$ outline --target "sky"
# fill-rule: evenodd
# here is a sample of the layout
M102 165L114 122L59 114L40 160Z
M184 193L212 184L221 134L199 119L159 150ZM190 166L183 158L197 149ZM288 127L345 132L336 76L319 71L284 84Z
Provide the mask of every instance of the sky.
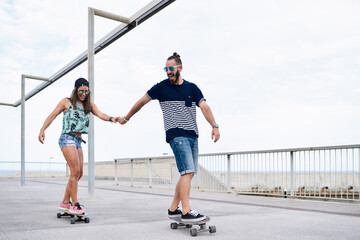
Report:
M360 70L360 2L335 0L302 1L230 0L219 1L207 0L177 0L95 56L95 74L94 101L100 111L112 116L122 116L155 84L166 78L163 68L167 58L174 52L180 53L183 63L182 78L197 84L202 91L220 127L221 139L216 143L211 142L211 126L198 108L199 153L214 153L355 144L360 144ZM0 0L0 102L14 103L21 98L21 74L49 77L66 65L87 49L87 8L92 7L127 17L131 16L151 1L147 0L64 0L60 1L42 0ZM148 157L172 154L170 146L166 143L162 115L159 104L156 100L146 105L125 125L113 124L95 118L95 161L111 161L115 158ZM62 114L57 117L45 132L45 144L38 143L38 135L44 121L62 98L70 96L75 80L79 77L88 77L86 62L26 102L26 161L65 161L57 144L62 128ZM0 161L21 161L21 107L0 106ZM120 24L111 20L95 17L95 39L99 40ZM26 79L26 92L29 92L42 82ZM86 161L88 148L86 143L83 147Z

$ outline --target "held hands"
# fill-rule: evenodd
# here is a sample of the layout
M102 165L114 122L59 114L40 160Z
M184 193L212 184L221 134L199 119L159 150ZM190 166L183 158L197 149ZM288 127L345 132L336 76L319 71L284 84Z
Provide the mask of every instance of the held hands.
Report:
M112 119L111 119L113 123L115 123L119 122L120 117L119 116L117 117L112 117Z
M122 125L123 125L129 121L130 120L125 117L127 116L122 117L118 116L119 117L114 117L113 120L113 122L117 122L121 124Z
M130 120L126 118L126 116L122 117L120 117L119 122L119 123L123 125L129 121Z

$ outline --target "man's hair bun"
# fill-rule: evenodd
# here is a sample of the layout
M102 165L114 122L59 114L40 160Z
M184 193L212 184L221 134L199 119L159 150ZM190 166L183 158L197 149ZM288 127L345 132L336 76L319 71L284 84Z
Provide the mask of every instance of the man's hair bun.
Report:
M180 65L182 64L182 62L180 58L180 55L176 52L174 52L172 56L171 56L166 60L169 60L174 59L177 64Z

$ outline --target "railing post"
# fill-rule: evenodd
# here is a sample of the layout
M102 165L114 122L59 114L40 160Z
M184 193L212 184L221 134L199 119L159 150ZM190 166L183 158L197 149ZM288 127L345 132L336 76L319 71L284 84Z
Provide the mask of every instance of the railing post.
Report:
M231 160L230 155L231 157L230 153L228 156L227 154L227 189L229 193L231 190Z
M200 189L201 182L199 181L201 180L200 176L202 171L200 171L200 167L198 173L198 174L195 175L193 179L194 179L192 184L194 187L192 188Z
M69 174L69 170L68 163L66 163L66 177L67 177L71 176Z
M295 196L294 195L294 155L293 157L294 153L292 150L290 153L290 177L291 193L291 197Z
M149 159L149 188L152 188L152 172L151 159Z
M114 176L115 184L118 185L118 180L117 171L118 173L117 168L117 161L115 158L114 163Z
M131 187L133 187L133 161L135 160L131 159L130 161L131 163L131 167L130 165L131 171Z

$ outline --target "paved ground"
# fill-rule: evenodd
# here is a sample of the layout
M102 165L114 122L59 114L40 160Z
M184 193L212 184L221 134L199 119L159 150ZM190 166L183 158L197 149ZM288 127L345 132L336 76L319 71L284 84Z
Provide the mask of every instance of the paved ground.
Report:
M85 206L91 220L89 224L81 223L71 224L68 218L56 219L57 206L62 198L66 183L66 179L59 178L39 179L26 179L26 186L20 186L20 180L0 178L0 209L1 213L0 224L0 239L12 240L29 239L69 239L69 235L81 239L191 239L188 228L170 230L170 221L167 217L167 209L172 199L173 190L162 190L143 188L133 188L122 186L115 186L113 181L96 181L95 198L90 200L87 197L87 181L81 181L79 188L79 200ZM360 239L360 204L338 203L303 200L242 196L219 193L205 193L193 191L191 197L192 208L211 217L210 225L215 225L217 230L214 235L206 232L200 234L195 238L204 239L338 239Z

